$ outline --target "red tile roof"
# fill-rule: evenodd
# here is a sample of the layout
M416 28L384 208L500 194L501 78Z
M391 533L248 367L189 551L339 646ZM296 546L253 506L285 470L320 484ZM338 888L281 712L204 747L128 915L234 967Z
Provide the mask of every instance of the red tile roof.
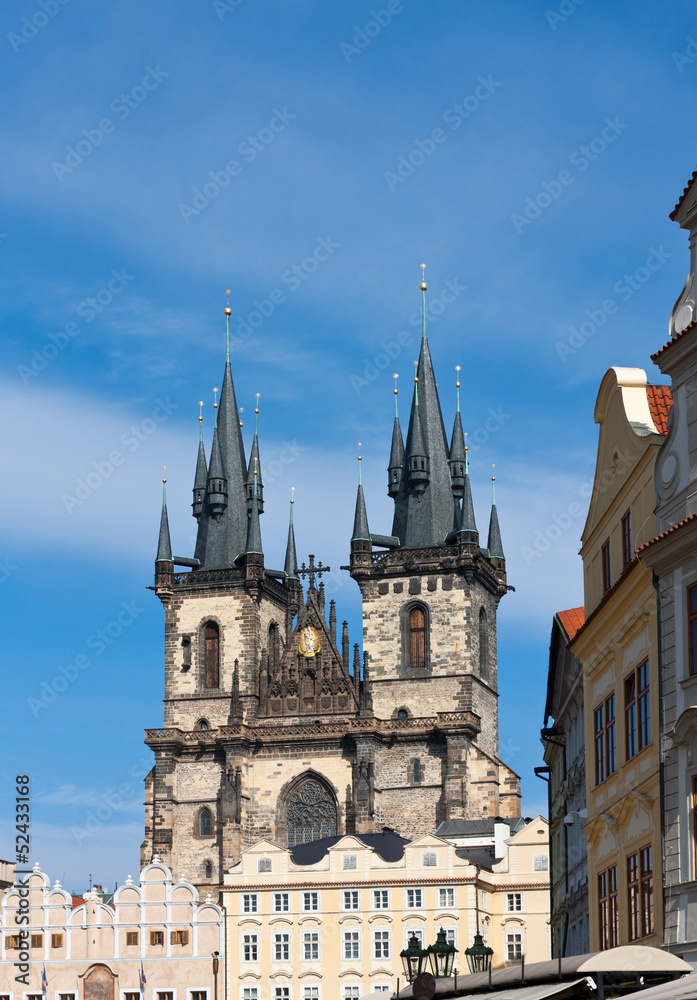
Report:
M672 392L670 387L666 385L659 385L647 384L646 388L649 407L652 419L659 433L663 434L667 434L667 426L668 414L672 404Z
M697 169L692 174L680 197L673 210L669 215L670 220L674 220L677 212L690 188L697 177Z
M649 540L637 549L637 555L641 553L650 546L666 537L690 522L697 518L697 514L693 514L674 525L662 533Z
M697 325L697 320L694 320L680 332L674 335L670 341L669 341L661 348L658 351L651 355L651 359L655 362L657 358L661 355L675 342L691 331L694 330Z
M569 642L573 640L577 633L583 625L585 620L585 612L584 607L578 607L558 612L556 616L560 621L562 626L568 637Z
M72 902L72 907L75 908L84 904L85 903L85 899L81 897L77 897L73 895L71 896Z

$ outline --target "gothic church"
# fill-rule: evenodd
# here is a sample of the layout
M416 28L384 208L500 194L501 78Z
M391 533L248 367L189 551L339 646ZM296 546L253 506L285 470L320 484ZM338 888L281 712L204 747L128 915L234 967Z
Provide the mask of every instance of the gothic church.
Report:
M459 402L448 446L426 332L425 283L421 283L423 328L406 441L395 412L387 489L395 504L391 535L370 531L362 485L358 486L349 571L361 590L363 606L362 658L356 643L351 654L346 622L338 635L335 602L325 603L321 564L298 567L291 505L284 569L266 567L260 527L264 499L257 429L246 461L229 355L229 307L227 356L209 457L200 438L191 506L198 528L194 558L172 556L166 504L163 500L154 589L166 613L164 728L147 730L145 741L155 754L155 765L146 779L146 830L141 852L144 865L156 854L168 866L203 889L216 885L244 848L264 836L285 847L335 834L380 832L385 826L409 838L432 832L443 819L520 815L520 778L498 758L496 619L498 603L507 590L505 563L495 503L492 507L486 547L482 546L476 526Z

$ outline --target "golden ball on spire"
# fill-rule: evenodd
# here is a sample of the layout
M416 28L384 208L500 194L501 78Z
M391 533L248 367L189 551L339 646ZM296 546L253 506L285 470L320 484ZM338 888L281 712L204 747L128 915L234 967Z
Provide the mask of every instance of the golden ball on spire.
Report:
M228 306L227 306L224 311L225 315L228 316L228 317L232 315L232 309Z
M423 292L427 291L428 286L427 285L427 284L424 280L420 285L420 290Z

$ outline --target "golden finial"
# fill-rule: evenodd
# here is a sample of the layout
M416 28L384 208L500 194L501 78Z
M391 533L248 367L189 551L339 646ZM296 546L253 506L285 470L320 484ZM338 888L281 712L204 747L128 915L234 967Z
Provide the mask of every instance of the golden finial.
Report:
M426 265L422 263L421 267L422 271L422 281L420 285L420 291L427 291L427 284L425 281L425 271Z
M240 407L239 409L240 415L242 415L244 410L244 407ZM243 422L242 419L240 419L239 424L240 428L244 427L243 426Z
M166 478L166 466L167 465L163 466L163 477L162 482L165 483L166 483L167 479Z
M215 386L213 390L214 394L214 401L213 408L217 410L217 398L218 388L216 387Z
M468 434L466 431L464 435L465 441L465 452L468 452L468 444L467 442L468 438Z
M291 487L291 498L290 503L293 504L294 502L294 495L295 487Z
M258 460L256 456L254 459L254 472L255 478L258 474Z
M460 389L459 373L461 369L461 366L457 365L455 368L457 373L456 380L457 378L456 384L456 388Z
M394 394L396 395L398 394L397 381L398 377L399 377L398 373L394 373L393 375L394 383L395 383L394 388Z
M202 413L202 409L204 405L204 401L200 401L199 405L200 409L199 418L199 423L203 421Z
M259 412L258 402L260 395L259 393L256 393L256 401L255 414L258 414Z
M495 469L495 465L493 463L492 466L492 478L491 476L492 482L495 482L495 475L493 474Z
M226 307L224 311L226 316L230 316L232 312L231 308L229 306L229 297L231 293L230 289L226 290L227 302Z
M413 362L413 363L415 370L414 382L418 382L418 371L417 373L418 365L418 360Z
M358 447L359 451L358 456L358 461L360 462L362 461L362 457L360 451L360 450L362 446L361 442L358 442Z

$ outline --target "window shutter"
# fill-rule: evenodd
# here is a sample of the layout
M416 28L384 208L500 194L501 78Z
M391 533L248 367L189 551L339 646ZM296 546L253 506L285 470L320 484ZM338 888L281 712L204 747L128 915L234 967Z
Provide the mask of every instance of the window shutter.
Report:
M170 944L176 944L177 942L177 934L175 931L171 931L170 936Z

